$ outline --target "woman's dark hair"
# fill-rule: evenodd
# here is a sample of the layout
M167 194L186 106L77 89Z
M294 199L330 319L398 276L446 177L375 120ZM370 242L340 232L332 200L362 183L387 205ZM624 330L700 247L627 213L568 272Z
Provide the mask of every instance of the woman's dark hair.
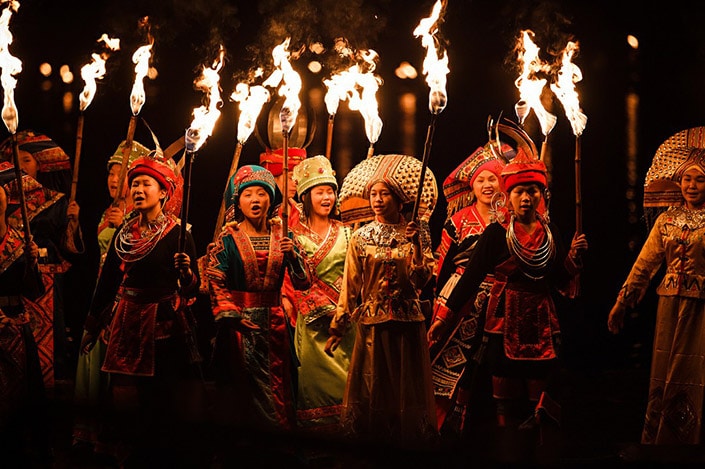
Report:
M303 218L309 220L312 213L313 209L311 198L311 192L313 188L319 186L313 186L300 195L300 199L302 204ZM339 219L340 215L338 204L338 195L335 190L335 187L331 184L318 184L321 185L325 185L334 189L335 197L336 196L334 209L330 212L330 218Z

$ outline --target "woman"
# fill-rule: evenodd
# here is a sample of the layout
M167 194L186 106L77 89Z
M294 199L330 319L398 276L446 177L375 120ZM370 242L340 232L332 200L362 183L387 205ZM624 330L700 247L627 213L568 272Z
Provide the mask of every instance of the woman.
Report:
M165 212L164 207L177 190L180 179L171 160L164 161L158 151L135 160L128 171L128 182L135 213L126 220L115 234L103 266L86 322L81 351L87 354L95 344L102 329L109 326L109 337L102 370L110 374L110 390L115 413L114 423L120 452L117 456L121 460L131 453L136 462L143 463L149 449L154 447L159 457L167 458L184 446L176 438L183 438L183 422L187 389L191 388L198 371L195 364L198 358L191 346L193 334L188 304L198 291L199 281L194 244L190 233L185 231L185 239L180 240L179 220L170 212Z
M380 164L381 168L364 188L375 219L353 233L347 253L343 285L325 350L331 355L342 342L349 323L355 322L356 336L350 363L341 419L342 426L351 436L404 447L416 448L434 444L437 436L435 412L424 314L419 299L419 292L431 278L435 265L428 234L422 235L416 222L407 222L402 214L403 205L415 200L401 189L401 176L395 173L394 158L388 158Z
M446 178L443 185L449 208L449 216L443 228L438 253L437 295L434 305L434 319L440 309L445 308L445 302L462 274L468 259L480 235L488 225L495 220L494 209L491 204L501 190L500 176L504 163L488 145L479 148ZM483 295L478 295L477 302L469 301L460 320L448 326L447 332L437 343L430 343L438 425L440 431L451 411L453 418L449 423L448 432L461 432L463 427L472 379L471 359L479 344L483 322L484 302L491 283L491 274L482 285ZM462 359L457 353L462 353Z
M22 463L29 467L51 467L50 414L43 381L37 347L30 325L30 316L24 307L21 296L34 300L45 291L37 265L39 247L32 241L26 245L22 232L15 229L7 223L7 216L18 207L8 207L8 197L4 186L0 184L0 448L3 460L9 465Z
M705 329L705 296L701 287L705 273L703 237L705 233L705 149L691 147L687 152L688 156L675 172L672 179L680 184L681 204L672 206L659 215L609 314L608 325L610 332L616 334L623 328L625 311L636 306L643 297L653 277L665 263L666 270L657 290L659 296L647 408L641 440L642 444L675 445L703 443L702 423L705 374L702 364L705 357L705 343L703 333ZM671 185L672 181L662 180L665 186Z
M222 406L229 406L233 415L227 418L243 420L225 423L248 423L261 430L277 431L293 429L295 416L292 369L293 351L281 302L281 290L285 272L288 270L295 288L304 289L310 287L308 272L291 239L287 237L280 218L273 215L280 195L271 173L259 165L247 165L240 168L231 179L225 192L226 218L228 222L209 251L206 272L211 291L211 299L217 330L214 348L214 362L217 384L223 392ZM238 380L247 380L247 389L237 389ZM233 393L244 392L246 396L226 395L231 389ZM218 413L228 414L226 407L221 407Z
M74 280L69 274L73 265L79 264L80 257L85 251L79 219L80 208L76 200L69 200L72 176L70 157L57 143L46 135L30 130L22 130L15 135L20 168L30 177L52 192L51 203L36 205L38 213L30 219L31 232L40 250L39 268L46 288L44 295L26 304L37 321L35 332L39 348L45 382L50 387L54 387L54 379L63 380L73 377L76 354L75 344L78 340L77 334L83 319L69 301L69 297L65 293L79 287L69 283ZM5 160L13 162L13 138L9 137L0 146L0 153Z
M76 414L73 432L73 444L79 446L83 444L90 445L96 453L110 452L110 449L103 447L100 434L103 421L100 415L105 405L109 380L109 375L101 370L105 354L108 335L102 334L90 352L80 354L77 363L74 403L76 407ZM122 224L126 215L132 211L132 203L127 206L109 206L103 213L97 229L97 236L100 255L98 269L99 277L115 232ZM108 161L107 189L112 200L117 199L119 177L123 160L123 152L126 142L122 141ZM134 140L128 159L128 164L149 153L149 149ZM127 182L125 178L123 192L127 191Z
M545 164L536 159L532 159L520 148L515 158L501 172L508 199L508 213L487 227L478 240L472 256L456 286L446 302L446 310L436 316L429 330L429 341L436 341L449 323L462 312L467 301L471 300L488 274L494 274L494 279L487 302L484 332L487 338L486 358L492 379L492 391L497 404L497 423L499 427L516 424L540 411L551 412L548 396L545 392L549 377L558 364L559 323L551 294L554 289L569 297L576 296L579 267L579 252L588 248L585 234L575 234L568 256L563 249L557 229L539 210L542 206L547 185ZM536 409L526 414L526 403Z
M293 177L302 206L300 221L292 227L296 242L303 250L312 275L311 288L303 291L296 291L295 302L296 315L295 344L298 361L297 423L300 428L322 432L337 432L350 357L354 340L354 329L349 329L339 347L339 352L333 357L328 356L324 351L331 319L339 299L346 254L351 233L349 228L333 217L337 211L337 195L338 185L329 160L323 154L303 160L295 169Z

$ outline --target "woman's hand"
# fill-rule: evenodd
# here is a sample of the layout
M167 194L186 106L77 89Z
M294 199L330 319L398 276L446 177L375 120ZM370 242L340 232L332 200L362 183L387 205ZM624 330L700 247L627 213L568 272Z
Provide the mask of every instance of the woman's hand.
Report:
M440 339L445 331L446 327L446 322L439 318L436 318L432 323L427 333L427 339L429 347L435 345Z
M294 252L294 244L293 240L288 237L283 237L280 242L280 251L286 255L288 256L292 256Z
M31 266L35 266L37 264L39 256L39 248L37 244L33 241L33 236L31 236L27 251L27 255Z
M611 333L616 334L623 328L624 324L624 316L626 312L626 306L622 303L618 301L614 305L611 310L608 317L608 329Z
M419 228L418 224L414 221L412 221L407 224L405 232L405 237L411 242L418 246L420 245Z
M97 340L97 335L85 331L81 341L80 348L80 352L84 354L88 354L92 349L95 345Z
M112 206L106 210L105 215L105 219L109 224L109 226L115 228L122 224L124 217L124 209L118 207L114 207Z
M586 251L588 248L588 243L585 234L576 232L573 237L570 248L569 252L569 256L574 260L579 259L583 251Z
M333 357L333 353L338 347L342 341L342 335L336 330L330 327L329 332L330 335L324 347L324 351L328 356Z
M174 264L175 268L179 271L181 278L188 279L192 277L193 273L190 267L190 257L186 253L182 252L178 252L174 254Z
M78 221L79 214L80 210L80 208L77 202L75 201L71 201L68 206L67 208L66 215L69 220L74 221Z

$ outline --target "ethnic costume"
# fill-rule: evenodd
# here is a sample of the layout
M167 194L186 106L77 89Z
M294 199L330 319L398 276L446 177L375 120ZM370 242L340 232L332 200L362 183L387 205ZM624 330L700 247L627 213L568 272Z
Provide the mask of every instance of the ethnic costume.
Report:
M206 273L211 291L211 301L218 331L215 339L214 358L216 369L216 383L225 389L243 379L247 379L247 389L243 390L245 396L224 396L223 406L239 406L232 418L240 418L261 429L270 430L290 430L294 428L294 402L292 368L292 346L287 322L281 304L281 290L285 271L290 271L293 285L301 290L310 287L308 274L301 258L297 253L293 262L287 260L278 247L281 239L285 234L279 217L269 219L270 234L262 237L249 237L231 217L209 252ZM234 215L242 190L253 185L264 187L273 202L277 193L273 175L258 165L248 165L239 169L228 184L225 195L227 214ZM235 332L228 324L231 320L248 319L261 329L245 333ZM269 216L275 205L271 203Z
M80 353L77 360L77 365L74 395L74 404L76 408L76 414L73 432L73 440L74 444L86 442L93 445L96 452L110 451L102 447L100 435L102 422L101 413L105 407L108 394L109 374L101 370L105 355L108 335L102 333L91 350L87 353ZM98 278L101 271L117 228L110 225L106 219L107 209L103 213L97 227L97 236L100 255L98 269ZM134 140L128 159L128 164L134 162L137 158L148 154L150 150ZM126 142L122 141L113 154L108 160L107 165L108 172L114 164L122 165L123 157L123 152ZM131 203L125 208L125 213L130 213L132 209Z
M445 179L443 188L448 204L448 217L444 225L438 250L437 287L433 321L439 310L445 308L445 303L461 276L478 239L487 225L477 208L473 185L480 172L491 171L498 179L504 163L492 152L489 143L474 152ZM457 317L458 321L449 324L447 333L431 351L432 369L438 424L440 430L452 408L456 411L458 419L457 425L461 430L472 381L472 357L480 343L484 321L484 304L493 278L490 273L481 286L481 292L474 301L468 301L462 314ZM501 148L505 153L511 148L505 145Z
M356 329L355 342L350 363L341 419L344 431L351 436L372 442L418 448L435 444L437 431L424 311L419 296L420 291L432 277L435 261L430 244L430 236L423 224L419 231L422 246L421 263L416 264L413 256L414 244L405 238L407 223L401 215L399 224L382 224L375 219L353 233L345 262L344 280L339 302L331 325L332 333L341 336L351 321ZM364 160L345 178L344 187L364 187L364 192L356 195L351 189L346 196L369 201L370 188L377 182L384 182L400 201L408 203L414 200L422 163L415 158L403 155L379 155ZM432 213L435 179L428 169L424 177L429 186L426 209L420 212L422 221Z
M32 300L25 298L26 307L36 321L32 326L39 349L45 383L48 387L54 387L54 378L65 379L74 373L69 368L72 355L67 330L81 325L76 311L66 311L64 292L68 278L66 274L85 249L78 220L71 221L66 217L72 173L70 158L59 145L47 136L30 130L17 132L16 137L18 149L30 153L38 165L36 181L51 192L44 195L41 208L30 218L30 227L33 239L40 248L39 268L45 285L45 294ZM11 162L13 149L12 138L8 138L0 146L1 157Z
M295 334L295 345L298 361L297 423L300 428L322 432L339 432L339 422L350 359L354 342L354 328L349 328L333 357L327 355L324 351L331 319L339 299L347 250L351 234L351 229L334 218L329 218L329 228L325 238L310 229L302 218L292 229L297 243L305 255L312 276L310 289L295 292L295 308L297 315ZM329 161L325 156L319 155L305 160L293 170L300 199L312 188L322 184L328 185L337 193L337 182Z
M35 299L45 291L37 267L28 267L22 233L8 226L6 234L0 241L0 448L3 460L8 463L21 461L29 466L49 464L49 411L36 343L31 327L32 318L23 305L22 297Z
M180 237L179 222L168 209L163 209L156 218L145 225L140 222L142 214L138 211L124 222L114 236L99 278L85 326L86 332L96 339L104 327L109 334L102 370L110 374L110 390L115 413L113 421L118 452L125 444L128 450L151 444L162 439L158 444L175 445L173 439L183 430L180 426L184 411L183 400L193 398L186 396L198 376L196 364L200 359L194 346L193 325L189 307L198 290L199 284L195 247L191 233L186 230L182 249L190 258L191 278L183 279L174 265L174 256L179 250ZM158 154L137 158L129 168L128 181L143 175L152 177L166 193L167 199L176 197L181 179L171 161L163 162ZM159 202L168 206L168 200Z
M644 296L651 280L665 263L665 273L656 290L659 298L656 314L656 321L647 408L641 440L642 444L674 445L703 443L702 421L705 378L705 343L702 339L705 328L705 293L703 286L705 279L705 242L705 209L691 210L684 206L680 187L676 183L687 169L694 168L705 175L705 126L678 132L663 143L657 151L646 178L644 200L645 211L660 211L634 264L619 293L617 302L633 308Z
M454 314L461 314L466 303L471 300L488 274L493 274L494 278L487 300L484 332L488 340L484 353L493 381L493 394L498 403L498 420L502 426L506 417L504 405L515 401L527 391L529 400L557 421L560 406L546 394L546 384L558 363L559 351L557 347L560 331L556 309L552 297L554 289L569 298L576 297L579 268L564 250L556 226L550 223L538 212L536 228L530 233L524 231L513 215L506 213L487 227L478 240L472 256L456 286L446 303L445 320L451 321ZM535 184L540 187L546 186L545 166L539 161L524 160L520 151L515 159L503 169L502 175L507 192L519 184ZM528 387L522 392L523 383Z

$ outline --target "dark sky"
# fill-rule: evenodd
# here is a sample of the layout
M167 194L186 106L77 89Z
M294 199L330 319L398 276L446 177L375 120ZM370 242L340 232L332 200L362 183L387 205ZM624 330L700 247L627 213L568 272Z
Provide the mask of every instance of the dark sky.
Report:
M290 34L294 41L317 39L329 47L334 36L345 36L354 48L373 48L381 55L377 71L384 81L378 93L383 128L375 153L402 153L398 104L402 92L413 92L417 95L416 130L412 153L421 157L430 116L427 109L428 90L421 75L414 81L396 79L393 71L403 59L420 69L424 51L412 31L420 19L430 14L433 0L330 1L124 1L26 1L22 3L10 26L15 38L9 50L24 62L15 96L21 129L32 128L52 136L70 154L74 154L78 99L68 113L61 102L66 92L78 93L84 87L78 71L94 49L95 40L104 33L122 38L123 47L108 60L108 71L91 106L86 110L78 194L85 235L91 246L97 220L109 201L105 184L107 157L125 136L130 116L129 96L135 74L129 57L143 39L137 33L137 18L150 14L155 42L153 57L160 76L152 82L146 80L147 98L140 115L154 129L163 147L182 136L203 94L191 86L201 65L212 60L216 43L223 42L228 56L220 77L225 101L216 129L194 160L190 218L200 253L210 240L236 141L237 106L226 98L252 66L267 60L272 47ZM643 179L658 144L677 131L703 124L705 60L705 5L691 7L690 2L583 1L449 0L441 35L449 53L448 106L438 118L428 165L440 184L448 173L487 139L485 128L488 115L515 118L513 110L519 95L513 83L517 75L508 59L520 29L536 30L547 49L568 37L580 42L580 53L573 61L581 68L584 80L576 85L588 122L581 140L582 160L583 226L591 244L583 276L584 294L572 307L574 327L582 332L574 340L586 355L595 344L613 345L605 335L606 316L645 236L644 223L640 220ZM553 167L551 213L567 241L574 228L574 136L559 104L554 105L559 122L548 138ZM336 127L332 160L336 166L340 152L350 151L358 162L365 156L368 146L360 116L350 112L346 136ZM56 74L50 76L51 88L43 92L38 67L45 60L55 68L68 63L77 78L72 85L63 85ZM632 181L628 169L627 96L639 99L633 121L635 132ZM304 58L293 63L304 79L304 95L320 86L328 67L319 76L304 71ZM317 115L318 129L308 149L310 156L324 152L326 115ZM257 163L262 147L253 135L243 149L240 164ZM446 210L442 200L431 223L437 240ZM146 126L139 124L135 138L153 148ZM538 145L542 139L532 116L525 126ZM638 52L627 46L626 34L633 34L641 41ZM647 300L643 315L654 314ZM633 192L632 206L626 194Z

